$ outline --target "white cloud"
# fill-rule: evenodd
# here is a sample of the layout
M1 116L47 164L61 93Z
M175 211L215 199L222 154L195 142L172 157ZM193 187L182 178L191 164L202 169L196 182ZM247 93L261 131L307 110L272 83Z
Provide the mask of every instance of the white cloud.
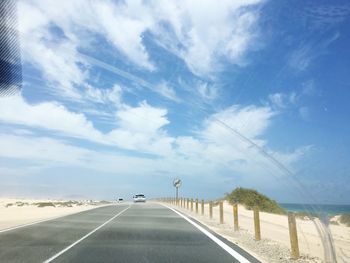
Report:
M148 56L141 42L141 37L138 33L135 23L141 26L146 26L141 21L133 23L131 18L114 16L110 13L113 12L120 14L120 10L116 10L116 6L110 2L67 1L63 2L53 1L49 1L44 4L40 1L29 1L31 2L19 1L19 28L21 39L21 46L24 60L39 69L42 75L49 83L51 93L62 95L67 98L76 100L80 100L84 97L82 93L81 87L88 86L88 91L92 91L86 83L89 76L87 67L89 63L78 52L78 47L85 47L91 45L93 38L91 34L103 34L109 40L137 65L143 66L149 69L154 68L148 61ZM130 32L127 31L130 26L134 27L129 28ZM58 27L54 30L51 28Z
M68 96L78 97L74 86L82 84L87 77L87 72L78 67L79 63L87 63L78 53L78 47L94 46L92 38L95 34L102 36L130 60L134 64L148 70L154 70L155 66L151 61L143 39L145 33L152 32L155 41L184 60L192 72L204 76L218 70L221 60L240 65L245 65L244 54L252 46L256 35L257 14L249 8L259 4L262 0L238 1L220 1L220 4L209 1L173 1L151 2L138 1L126 2L96 1L85 1L81 0L60 2L53 1L21 1L19 5L19 21L25 59L39 68L49 80L59 84ZM56 26L62 31L60 39L52 30L52 26Z
M119 85L115 85L112 87L108 89L96 88L90 85L86 85L86 90L84 94L85 98L93 102L98 103L108 104L114 107L120 107L122 104L122 89Z
M310 106L302 105L305 100L305 97L319 95L320 93L315 87L314 80L310 80L305 82L301 86L301 91L297 93L295 91L288 93L275 93L268 96L270 103L268 103L272 108L279 111L291 109L295 110L302 120L306 121L310 120Z
M153 176L160 171L174 172L178 175L206 178L211 181L218 178L224 178L229 174L237 174L253 182L269 178L273 175L279 175L283 173L251 143L241 138L236 132L232 132L231 128L242 134L261 147L266 148L268 153L278 159L289 168L307 152L307 148L298 148L293 151L285 153L268 149L268 143L262 139L275 114L269 107L260 107L254 106L242 107L238 105L234 105L208 117L197 131L196 137L190 136L181 136L175 137L167 134L166 128L170 123L167 117L167 110L153 107L144 102L135 107L123 105L116 113L118 127L110 132L104 133L98 130L88 121L84 115L72 112L57 103L49 102L30 105L21 98L1 99L0 111L4 113L0 117L1 122L8 124L21 124L28 127L38 127L57 132L67 136L65 140L60 140L44 137L36 137L37 133L18 133L14 136L4 132L0 133L0 157L28 160L17 167L22 170L28 165L38 170L50 167L73 167L126 175L141 175L147 177ZM74 145L74 140L67 141L69 137L76 137L125 149L133 150L137 153L151 153L156 155L160 158L150 158L149 156L137 157L133 154L119 153L110 148L111 152L104 150L94 150Z
M307 45L303 46L302 46L291 53L289 60L289 66L299 71L305 71L309 66L314 57L311 47Z
M190 136L181 136L177 138L176 139L176 147L177 145L176 151L182 156L193 158L194 157L201 158L201 157L204 151L205 153L206 147L205 143L201 142L201 141Z
M75 164L86 157L89 151L85 149L72 146L62 141L56 140L49 138L40 138L25 136L18 136L5 134L1 134L0 139L1 148L0 155L2 157L21 159L30 159L39 162L47 161L51 162L55 162L56 165L66 165Z
M0 121L2 122L14 124L19 124L31 127L35 127L47 129L54 131L60 132L66 135L78 138L87 139L95 141L100 141L102 138L102 134L94 128L93 124L89 121L86 118L83 114L68 111L64 106L55 102L46 102L30 105L20 96L13 96L11 97L0 98L0 112L2 113L0 116Z
M179 154L187 158L198 158L202 160L211 159L220 162L224 161L247 160L251 154L251 144L240 137L242 135L263 148L268 144L262 138L276 113L267 107L258 107L254 106L242 107L235 105L210 116L203 122L203 127L197 131L198 138L187 136L172 137L168 134L165 128L170 122L167 117L167 110L153 107L144 102L134 108L124 105L116 111L116 117L115 122L118 127L108 132L103 133L99 130L82 114L75 113L55 102L48 102L29 105L21 96L1 98L0 109L0 121L7 124L19 124L27 127L40 128L51 131L64 136L82 139L102 144L114 146L124 149L134 150L138 152L150 153L160 156L173 156Z
M225 140L225 134L230 131L226 128L223 129L221 122L248 138L253 139L258 137L263 134L270 123L272 118L276 114L268 107L255 107L257 106L239 107L238 105L234 105L226 109L213 115L206 120L205 124L205 128L202 135L208 139L213 139L214 141L221 140ZM216 121L220 119L220 122Z
M108 145L117 146L124 149L128 149L160 155L170 153L172 140L162 128L169 123L166 116L167 110L153 107L144 102L136 107L132 107L124 105L116 111L116 115L115 124L120 126L104 134L94 126L92 122L88 120L84 114L72 112L57 102L45 102L37 104L29 104L20 96L7 97L0 98L0 113L0 122L12 124L18 124L30 127L35 127L53 131L65 136L77 138Z
M289 103L296 103L297 94L272 94L270 99L274 106L266 107L233 105L206 118L193 136L181 134L181 129L176 130L177 137L168 133L170 122L167 109L151 106L145 101L135 106L126 105L121 86L115 85L109 88L99 88L88 84L90 66L97 66L115 73L127 80L156 92L173 101L182 101L168 82L160 80L156 86L111 64L111 59L106 63L79 53L79 49L99 50L100 46L95 36L103 37L113 46L110 59L121 54L126 64L132 63L138 70L155 71L157 66L143 38L150 32L151 39L183 60L192 73L199 75L203 79L210 78L227 63L243 66L247 63L246 54L254 46L257 35L258 13L253 9L263 0L211 1L105 1L21 1L19 5L19 19L25 61L35 66L49 82L54 90L68 97L86 102L67 107L55 101L30 104L22 97L0 98L0 123L25 126L25 129L17 129L11 134L0 134L0 157L17 158L41 163L37 166L77 166L111 173L152 175L159 170L192 176L214 177L236 172L245 176L264 176L261 166L270 168L271 164L252 143L259 145L288 166L298 160L306 151L300 148L284 153L268 149L268 142L263 138L276 113L276 107L284 107ZM109 131L85 115L71 109L81 105L85 107L90 103L112 106L103 112L97 110L101 105L89 108L84 112L109 118L113 127ZM218 97L219 87L198 81L190 89L203 100L210 101ZM76 138L108 146L109 152L100 147L94 150L74 145ZM50 132L64 138L60 140L47 137ZM38 137L37 129L45 130L46 137ZM132 150L121 153L116 152L121 149ZM306 62L301 61L301 67L308 66ZM158 157L146 155L142 153L149 153ZM80 140L78 145L85 145Z
M213 85L208 85L210 84L202 82L200 83L199 83L197 88L199 93L204 100L209 101L214 100L218 95L218 89L217 87Z
M98 171L111 172L115 173L116 171L121 174L138 174L140 170L130 169L130 167L137 167L146 173L150 173L155 170L157 166L153 160L149 159L122 155L117 153L95 151L72 145L65 141L44 137L22 136L17 136L6 134L0 134L0 143L2 146L0 149L0 157L12 158L32 161L27 165L31 167L35 165L37 170L44 169L51 167L57 167L61 166L72 167L80 167L86 169L93 169Z
M174 139L168 136L163 128L166 125L170 123L166 116L167 114L167 110L159 108L152 107L145 102L143 102L137 107L131 107L125 106L124 109L119 110L116 114L119 128L112 131L108 134L109 139L119 146L123 148L138 150L154 153L160 155L171 153L172 146L171 144Z
M23 57L26 62L30 63L40 70L44 78L47 79L52 86L52 91L74 99L80 99L80 95L74 86L83 84L86 77L84 72L78 67L77 63L82 62L77 55L77 44L75 40L56 39L50 32L50 18L48 13L24 2L20 2L19 7L19 28L21 39L21 45Z
M147 53L142 41L142 34L152 25L152 18L144 12L142 8L141 2L136 1L127 5L122 3L114 3L110 1L86 1L82 0L58 2L53 0L44 2L40 1L21 1L19 5L19 21L21 32L25 35L35 34L34 38L30 38L32 46L28 47L28 51L32 51L40 45L45 40L53 40L54 34L49 30L52 25L58 26L62 30L65 37L62 41L66 43L75 43L74 52L76 53L77 45L84 46L91 44L91 39L87 34L89 33L102 35L131 60L135 64L150 70L155 69L150 61ZM77 56L73 55L72 59L77 61ZM50 41L51 45L55 41ZM33 16L35 16L32 22ZM43 58L37 58L38 60Z
M132 131L146 133L153 133L165 125L170 123L166 118L167 110L152 107L144 101L137 107L124 107L126 108L117 112L117 117L119 121L121 128L123 128Z
M302 17L302 19L308 20L308 26L309 30L314 30L318 32L329 32L333 28L337 26L345 20L347 19L350 13L350 7L346 3L342 2L332 2L326 3L324 4L318 3L314 3L306 7L302 14L306 18Z
M180 102L180 100L177 96L175 91L169 84L164 81L163 81L155 87L155 91L167 98L177 102Z
M325 54L330 45L340 37L338 32L330 36L315 43L308 43L300 45L299 47L291 52L288 62L290 67L298 71L306 71L314 61L316 59L320 56Z
M255 107L257 106L240 107L236 104L213 115L206 119L203 129L199 133L199 135L206 144L205 154L209 154L210 158L217 162L224 163L233 169L250 170L248 167L251 163L255 161L260 154L257 151L253 144L256 144L264 148L267 142L261 139L270 124L275 113L269 107Z
M283 164L287 166L290 169L292 169L292 164L293 164L298 161L308 153L312 150L313 146L311 145L307 145L309 146L305 146L297 148L294 151L290 152L270 152L271 155Z
M142 6L142 2L140 1L129 2L129 4L118 3L114 5L110 2L104 1L104 2L93 2L94 9L96 16L96 21L102 31L100 33L105 34L106 37L133 62L149 70L154 70L154 66L150 61L148 54L144 45L143 44L143 34L153 23L153 19L143 9L147 8L146 6Z
M245 107L241 107L234 105L215 114L207 118L203 125L203 129L198 131L198 138L188 137L177 137L175 144L177 145L176 152L181 156L185 156L189 160L210 167L215 167L214 170L231 171L237 173L245 177L245 181L251 180L255 182L273 176L277 176L286 175L270 160L274 158L281 162L287 169L291 169L294 163L308 153L309 147L301 147L289 152L281 152L274 150L268 148L267 141L261 139L265 134L267 129L276 113L272 111L270 107L259 107L253 106ZM246 139L242 140L242 134ZM265 150L266 154L260 152Z
M284 108L285 106L284 100L285 94L279 93L273 93L275 94L270 94L268 97L269 99L273 104L274 105L280 108Z
M202 76L217 71L220 64L219 61L222 59L234 64L241 65L245 64L244 57L245 52L253 45L253 41L256 34L254 27L256 25L257 15L254 11L247 9L261 2L257 0L251 1L220 1L220 3L209 1L199 1L163 2L155 8L167 25L168 26L160 27L152 31L157 34L158 40L160 44L183 59L192 72Z
M295 92L292 92L288 94L284 93L278 93L270 94L268 97L272 104L272 106L278 109L284 109L296 105L300 96Z
M242 108L237 105L232 106L207 118L204 122L202 128L197 131L198 138L188 136L176 138L167 134L165 127L170 123L167 117L167 110L153 107L144 102L134 108L124 105L116 111L116 118L115 122L118 127L108 132L104 133L99 130L82 114L78 114L70 111L61 105L54 102L48 102L30 105L19 97L1 98L0 111L4 114L0 115L0 121L7 124L19 124L29 127L36 127L56 132L61 135L82 139L98 143L115 146L123 149L127 149L164 156L170 156L176 153L189 157L200 156L205 159L203 153L217 160L225 160L230 161L238 159L245 159L251 145L242 140L235 132L239 133L261 146L266 145L265 141L261 139L275 114L270 108L251 106Z
M180 100L176 94L175 90L164 80L159 83L155 85L137 76L119 68L115 66L104 62L98 59L86 55L80 54L81 57L87 60L87 61L95 66L105 69L119 76L128 80L137 85L148 89L153 92L160 94L166 98L174 101L179 102ZM133 92L131 88L124 86L123 89L128 91Z

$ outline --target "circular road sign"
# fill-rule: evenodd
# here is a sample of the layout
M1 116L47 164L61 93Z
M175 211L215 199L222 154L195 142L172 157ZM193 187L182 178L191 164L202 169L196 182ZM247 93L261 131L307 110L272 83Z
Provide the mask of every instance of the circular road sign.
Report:
M180 179L176 178L178 179L174 179L173 184L174 187L179 188L180 187L182 183Z

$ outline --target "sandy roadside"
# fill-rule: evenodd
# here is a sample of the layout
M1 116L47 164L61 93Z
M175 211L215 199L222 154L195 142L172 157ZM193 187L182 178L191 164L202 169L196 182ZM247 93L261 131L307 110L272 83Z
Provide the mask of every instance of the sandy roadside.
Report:
M219 206L213 207L213 219L209 219L209 205L205 204L205 215L201 216L201 207L199 204L199 213L197 214L186 209L173 206L175 208L195 218L206 225L213 230L223 236L250 252L262 261L267 262L323 262L324 256L323 246L316 225L320 223L318 220L314 221L307 219L297 219L297 223L299 246L302 257L296 261L290 260L290 243L287 217L283 215L278 215L260 212L262 241L255 241L254 238L253 212L244 208L240 204L238 208L239 216L239 222L240 232L233 232L233 215L232 206L225 202L224 207L224 224L219 224ZM337 262L350 262L350 228L343 225L330 225L330 230L332 234L334 245L336 249Z
M0 230L9 228L42 220L54 218L87 210L95 208L103 204L97 203L93 203L85 201L56 200L46 199L26 199L4 198L0 198ZM38 207L40 202L43 207ZM53 204L56 206L47 206Z

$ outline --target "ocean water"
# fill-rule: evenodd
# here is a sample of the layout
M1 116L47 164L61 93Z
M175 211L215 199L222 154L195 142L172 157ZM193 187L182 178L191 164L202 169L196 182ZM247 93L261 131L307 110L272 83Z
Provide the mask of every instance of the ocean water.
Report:
M319 204L300 204L284 203L280 203L278 204L286 210L292 212L307 212L321 214L327 214L332 215L350 213L350 205L339 205Z

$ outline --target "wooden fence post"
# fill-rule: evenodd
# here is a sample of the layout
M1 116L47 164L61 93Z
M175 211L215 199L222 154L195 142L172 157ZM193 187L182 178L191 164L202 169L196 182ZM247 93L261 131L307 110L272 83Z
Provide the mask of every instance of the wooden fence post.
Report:
M223 208L223 201L220 201L219 205L220 207L220 224L223 224L224 222L224 215L223 211L224 213Z
M238 205L236 204L233 205L233 209L234 225L234 231L238 231L239 230L238 215Z
M213 217L213 203L211 200L209 203L209 214L211 220Z
M201 205L201 215L204 215L204 201L202 198Z
M259 241L260 240L261 240L260 223L259 212L258 207L254 207L254 220L255 236L255 240Z
M198 199L196 199L195 204L196 215L197 213L198 215Z
M291 258L297 260L300 256L298 242L297 230L296 223L295 214L291 212L289 212L288 215L288 219L289 231L291 247Z

